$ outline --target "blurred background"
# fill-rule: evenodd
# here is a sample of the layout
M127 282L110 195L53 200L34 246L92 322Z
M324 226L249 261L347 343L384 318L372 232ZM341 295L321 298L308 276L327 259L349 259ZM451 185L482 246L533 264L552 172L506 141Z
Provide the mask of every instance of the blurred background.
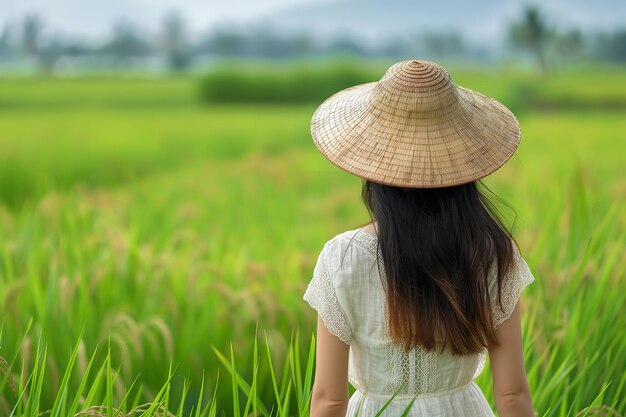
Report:
M0 0L0 416L66 415L105 404L127 411L137 405L169 399L178 416L187 415L201 401L207 415L307 415L315 312L301 299L322 246L332 236L370 221L360 199L360 180L335 168L317 152L308 134L312 112L326 97L343 88L379 79L390 65L403 59L430 59L446 66L454 83L490 95L514 111L521 123L522 143L512 160L484 182L505 201L501 210L536 278L523 299L526 366L536 409L541 416L624 415L626 391L625 293L626 237L626 145L626 6L620 0L526 2L369 0L285 0L216 2L156 0L149 1ZM489 365L477 380L493 406Z
M234 2L212 3L190 0L178 4L167 0L87 3L79 1L33 0L18 2L2 2L0 42L1 71L6 74L45 74L63 76L116 74L157 75L176 73L200 73L224 59L273 61L283 63L297 59L326 59L338 56L386 61L420 57L456 62L528 67L535 64L543 71L566 68L582 62L597 61L608 63L624 63L624 5L617 0L580 1L546 1L541 8L516 0L498 4L491 1L427 3L396 0L389 2L338 0L275 0L260 2L245 0Z

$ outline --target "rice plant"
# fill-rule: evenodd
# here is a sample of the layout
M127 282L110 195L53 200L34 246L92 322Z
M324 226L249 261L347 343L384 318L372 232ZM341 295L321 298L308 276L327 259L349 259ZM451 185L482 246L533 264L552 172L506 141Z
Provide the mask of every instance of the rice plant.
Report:
M83 80L93 94L82 98L76 81L46 80L20 85L26 92L0 114L0 417L153 415L200 416L237 415L308 416L313 369L315 313L301 299L322 244L336 233L365 223L368 215L359 200L360 181L328 165L314 150L308 135L308 124L314 105L206 107L193 101L193 80L141 84L142 100L127 81L109 80L110 88ZM625 295L626 220L622 133L626 123L620 111L538 111L531 108L520 114L523 135L518 154L487 184L518 211L505 213L537 281L523 294L523 319L527 373L536 410L542 416L625 415L626 380ZM476 380L493 406L489 366ZM468 82L489 85L489 77L480 79L460 74ZM0 92L3 102L11 101L10 86ZM502 81L494 87L515 97ZM597 91L585 84L583 97ZM572 74L562 83L575 86ZM557 95L571 90L554 86ZM611 89L612 103L620 95Z

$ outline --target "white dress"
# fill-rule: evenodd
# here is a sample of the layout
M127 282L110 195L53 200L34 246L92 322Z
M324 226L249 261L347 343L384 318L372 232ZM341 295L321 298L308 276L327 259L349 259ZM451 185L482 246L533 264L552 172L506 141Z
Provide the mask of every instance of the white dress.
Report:
M451 416L460 417L495 416L480 388L473 380L483 369L487 352L469 356L459 356L447 351L427 352L418 347L405 354L399 345L391 342L388 334L385 307L385 296L380 277L385 272L376 268L377 238L361 229L355 229L339 234L326 243L320 254L311 279L303 298L316 310L330 332L350 346L349 361L349 382L357 389L350 399L346 416L353 417L358 412L358 417L373 417L397 391L396 396L381 416L399 417L415 397L408 416ZM527 265L513 244L516 263L502 285L502 311L495 301L497 287L496 280L492 278L490 290L496 327L510 317L522 290L535 279Z

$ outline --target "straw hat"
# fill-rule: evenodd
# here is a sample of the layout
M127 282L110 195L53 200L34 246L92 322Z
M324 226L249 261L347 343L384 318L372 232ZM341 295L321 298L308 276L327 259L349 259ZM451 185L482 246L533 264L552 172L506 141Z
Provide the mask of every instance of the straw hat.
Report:
M397 63L390 67L379 81L354 86L336 93L321 104L314 113L311 124L311 133L316 146L325 157L339 168L363 178L389 185L418 188L442 187L463 184L483 177L498 169L512 156L520 141L520 128L517 119L509 109L494 99L472 90L455 85L444 68L433 62L421 60L411 60Z

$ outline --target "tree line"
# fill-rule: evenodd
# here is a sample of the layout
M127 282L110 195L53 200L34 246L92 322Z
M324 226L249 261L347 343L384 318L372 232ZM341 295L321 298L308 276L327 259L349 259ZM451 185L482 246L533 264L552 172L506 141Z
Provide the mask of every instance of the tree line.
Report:
M120 20L114 24L107 39L96 45L76 40L70 40L46 36L45 21L38 14L28 14L16 25L5 24L0 34L0 63L26 58L42 72L53 72L62 60L91 62L95 66L127 69L137 65L142 66L149 59L157 59L157 65L173 72L183 72L204 58L248 58L277 60L341 54L369 58L399 58L415 56L426 56L435 59L480 60L489 56L490 51L465 41L461 35L447 32L422 34L412 39L393 39L381 45L371 45L347 36L338 37L322 44L307 34L280 34L265 26L246 30L233 27L221 27L204 36L192 36L182 14L173 10L163 17L157 37L146 34L129 20ZM527 6L517 20L509 24L506 43L512 50L532 57L538 70L542 72L552 71L570 62L581 60L599 60L626 63L626 29L609 32L584 33L574 27L565 31L557 30L537 6Z

